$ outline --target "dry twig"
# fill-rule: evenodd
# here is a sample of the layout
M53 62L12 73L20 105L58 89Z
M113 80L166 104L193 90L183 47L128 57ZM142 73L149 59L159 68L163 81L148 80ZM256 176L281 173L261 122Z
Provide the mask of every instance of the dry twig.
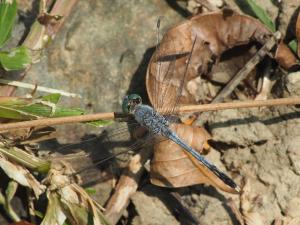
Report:
M127 169L120 178L115 190L115 192L111 198L110 198L108 203L106 207L105 215L108 221L113 225L117 223L121 217L124 211L127 207L129 203L130 198L137 190L140 178L144 169L143 165L144 165L147 160L150 156L151 153L150 148L142 148L140 152L133 157L130 162Z
M241 81L247 77L247 76L254 68L270 51L274 46L280 37L280 33L276 31L275 35L270 37L270 38L261 49L257 51L257 52L245 65L227 84L221 91L213 100L212 103L222 102L226 97L232 93L235 88L239 85Z
M294 97L292 98L284 98L276 99L260 100L240 101L224 103L220 103L197 105L191 105L183 106L179 107L179 112L183 113L192 112L201 112L223 110L227 109L250 108L257 107L291 105L295 105L300 104L300 97ZM47 118L29 121L18 122L2 124L0 126L0 132L1 133L11 130L33 127L46 126L51 126L55 125L72 123L81 122L85 122L97 120L111 120L116 118L116 114L112 112L106 113L99 113L86 115L72 116L56 118Z

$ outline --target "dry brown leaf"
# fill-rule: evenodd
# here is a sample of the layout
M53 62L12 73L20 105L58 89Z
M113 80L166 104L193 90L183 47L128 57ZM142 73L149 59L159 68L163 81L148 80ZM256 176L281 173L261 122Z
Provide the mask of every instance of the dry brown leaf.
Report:
M184 75L189 54L191 52L194 40L196 39L192 54L192 57L188 67L188 71L184 80L185 84L196 77L206 75L210 70L213 65L217 64L222 54L227 50L237 46L244 45L250 42L255 41L264 44L271 33L264 25L257 20L251 17L238 14L227 10L226 13L222 12L216 12L193 16L188 20L168 30L164 36L158 48L152 56L147 72L146 83L148 95L152 104L159 110L163 103L164 108L171 108L177 95L177 91L180 85ZM190 103L194 102L193 96L188 92L184 85L180 103ZM156 96L161 96L164 101L156 100ZM162 93L167 93L164 97Z
M72 224L83 224L83 221L87 222L88 216L90 214L93 224L98 225L105 224L104 220L105 221L101 211L105 210L87 194L83 188L76 184L74 180L69 176L75 172L70 165L65 162L62 161L53 163L45 181L48 185L47 195L49 200L49 203L46 215L43 224L46 224L54 219L49 216L47 218L47 214L51 214L54 209L52 208L57 208L56 213L56 217L55 221L59 221L57 224L64 222L64 218L66 217L70 220Z
M199 162L187 153L178 145L172 141L167 140L156 143L154 147L154 155L151 164L151 182L156 185L166 187L182 187L204 183L210 184L224 191L232 193L236 193L236 191L228 186L213 173L205 167L200 165ZM181 124L171 124L171 128L189 145L196 150L201 153L204 146L210 137L206 131L203 128L190 126Z
M14 180L18 183L22 185L30 188L33 189L35 196L38 198L40 194L41 194L45 191L46 187L38 182L29 171L25 168L15 163L11 162L5 158L1 153L0 156L0 166L4 171L7 175L9 177Z
M281 41L278 45L277 50L276 48L275 58L280 65L285 69L289 69L294 66L297 65L297 60L295 56L287 45L282 42Z

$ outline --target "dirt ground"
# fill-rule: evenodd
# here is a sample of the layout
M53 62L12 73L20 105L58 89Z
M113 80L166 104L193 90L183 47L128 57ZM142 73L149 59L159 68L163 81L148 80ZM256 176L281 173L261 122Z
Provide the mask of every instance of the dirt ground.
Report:
M229 203L231 198L237 208L241 209L248 220L249 225L259 224L272 225L276 218L294 222L290 224L300 224L300 116L299 107L273 107L254 109L228 110L209 113L205 121L200 121L212 135L214 145L207 157L243 187L243 192L239 195L228 194L207 185L199 185L177 189L159 188L149 183L149 176L145 173L138 192L131 198L131 203L120 224L150 225L161 224L194 224L182 219L170 192L180 193L182 203L192 212L202 225L235 225L239 224ZM161 32L164 33L168 27L186 19L190 15L185 2L180 1L180 7L172 1L153 0L145 1L133 0L129 1L88 0L79 1L74 11L39 63L35 64L26 77L24 81L81 94L83 99L64 99L63 104L84 108L90 112L100 112L119 111L123 96L130 91L145 96L145 77L147 65L156 42L156 22L159 16L163 16ZM258 3L277 21L279 30L285 34L291 17L300 4L300 0L282 0L278 7L268 1L259 0ZM300 72L294 72L278 78L270 98L300 96ZM59 132L58 142L76 142L86 134L99 133L98 129L92 128L82 125L70 125L57 128ZM104 205L112 189L114 179L109 179L104 182L91 182L96 191L94 198ZM32 5L28 4L28 8L20 8L20 17L15 36L26 29L26 20L30 21ZM239 9L233 0L225 3L239 12ZM101 173L94 171L92 176L101 178ZM23 95L25 91L19 90L15 95ZM189 6L194 3L189 0Z

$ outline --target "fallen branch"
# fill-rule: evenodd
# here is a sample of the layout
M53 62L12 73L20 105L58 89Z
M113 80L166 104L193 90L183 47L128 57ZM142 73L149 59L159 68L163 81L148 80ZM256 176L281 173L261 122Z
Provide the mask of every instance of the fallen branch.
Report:
M111 112L109 113L101 113L85 115L73 116L62 117L56 118L47 118L35 120L19 122L2 124L0 126L0 132L11 130L27 128L34 127L39 127L56 125L72 123L83 122L99 120L110 120L115 118L115 113Z
M113 225L117 223L121 217L128 205L131 197L136 191L138 187L139 181L144 170L144 165L147 160L150 156L151 152L150 148L144 147L146 148L142 148L140 152L134 156L132 158L128 166L128 167L120 178L114 193L107 204L105 214L105 216L109 222Z

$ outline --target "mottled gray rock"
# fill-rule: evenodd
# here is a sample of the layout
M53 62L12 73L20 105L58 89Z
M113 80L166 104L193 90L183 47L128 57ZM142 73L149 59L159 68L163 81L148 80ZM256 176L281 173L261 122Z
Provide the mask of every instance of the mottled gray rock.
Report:
M132 89L132 82L137 82L134 87L138 90L129 90L145 93L143 88L145 84L140 82L144 77L147 64L144 60L150 57L148 49L156 44L156 22L159 16L163 16L162 23L162 32L171 25L182 19L180 15L169 7L164 1L152 0L154 1L108 1L110 0L98 1L91 0L89 1L79 1L73 12L62 29L46 51L40 63L34 65L26 77L25 81L80 94L84 98L80 100L68 99L64 101L71 105L86 108L89 103L88 109L94 112L120 110L120 104L123 97L129 89ZM131 81L134 75L135 80Z

